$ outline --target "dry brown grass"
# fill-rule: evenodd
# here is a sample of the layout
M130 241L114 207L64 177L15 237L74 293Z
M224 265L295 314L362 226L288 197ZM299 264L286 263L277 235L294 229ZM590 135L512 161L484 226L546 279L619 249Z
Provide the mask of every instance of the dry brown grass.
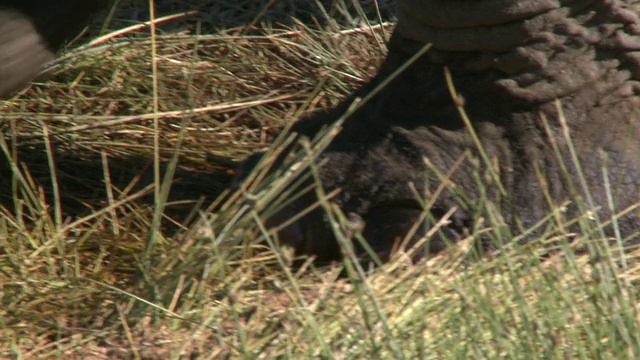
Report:
M169 24L159 30L154 61L148 29L104 33L98 45L81 45L63 54L37 82L1 105L0 174L0 357L15 358L159 359L176 358L402 358L498 357L553 358L633 357L638 354L637 301L632 285L638 281L637 261L620 270L610 256L595 264L586 255L574 257L568 249L546 262L539 262L541 247L527 247L474 264L469 261L470 238L443 255L412 266L400 258L376 272L338 264L317 270L310 262L295 270L283 265L290 261L286 250L274 252L266 244L275 240L261 228L260 217L278 205L278 195L294 177L286 174L269 178L244 193L224 193L242 157L268 147L284 127L302 116L333 105L373 74L385 53L384 44L392 25L353 26L358 13L372 14L371 2L348 16L338 14L355 3L338 1L324 12L305 0L279 1L268 11L260 11L268 1L199 1L212 9L199 28L191 19ZM119 31L146 10L133 1L123 1L110 26ZM181 1L161 2L161 15L185 10ZM316 13L318 22L295 22L292 14L308 20ZM341 279L338 274L354 270L353 279ZM237 26L214 32L210 29L230 24ZM260 25L267 18L283 25ZM321 149L324 140L311 144Z
M162 297L180 290L195 296L199 305L214 299L226 300L231 282L238 281L232 288L249 286L244 282L257 283L254 267L259 270L264 259L250 260L240 248L232 251L238 259L220 266L230 284L215 284L190 280L193 272L202 271L202 257L180 264L162 262L165 253L213 254L209 244L185 242L190 226L203 210L226 189L240 159L255 151L265 149L287 123L321 108L329 107L373 74L384 53L383 43L392 25L363 28L343 27L333 32L296 22L280 28L263 27L254 21L252 28L239 27L213 33L194 34L192 24L186 23L185 29L157 37L156 74L152 68L151 43L147 26L135 32L107 33L99 44L83 45L63 54L34 84L1 105L4 158L0 182L3 188L0 226L2 303L2 354L20 354L27 357L65 356L70 355L103 358L147 351L159 358L166 358L166 351L188 345L179 340L181 334L194 334L185 328L168 330L166 325L149 326L148 307L140 307L129 292L148 292L158 280L190 284L188 289L163 289ZM140 261L149 238L154 216L153 159L157 156L166 172L178 142L179 163L157 241L152 269L141 268ZM219 332L236 325L238 313L232 312L221 317L215 332L211 326L196 345L219 344L220 350L201 349L202 354L235 353ZM171 313L177 306L156 294L149 299L168 306L163 313ZM132 11L131 3L123 3L118 15ZM286 307L268 297L268 301L281 311ZM157 97L154 97L154 75L157 80ZM173 271L188 271L175 278ZM248 19L230 19L239 24ZM159 146L153 146L158 133ZM258 281L269 285L269 278Z

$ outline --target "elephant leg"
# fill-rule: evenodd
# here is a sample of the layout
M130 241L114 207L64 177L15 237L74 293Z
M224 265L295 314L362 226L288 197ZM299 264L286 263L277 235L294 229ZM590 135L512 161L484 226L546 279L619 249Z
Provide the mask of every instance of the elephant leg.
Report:
M30 18L19 12L8 9L0 9L0 99L22 88L39 73L43 65L55 59L55 53L47 44L44 39L39 33Z
M45 64L54 60L56 53L66 42L74 37L90 20L95 13L108 7L110 0L61 0L57 1L41 0L0 0L0 98L5 98L25 86L39 74Z

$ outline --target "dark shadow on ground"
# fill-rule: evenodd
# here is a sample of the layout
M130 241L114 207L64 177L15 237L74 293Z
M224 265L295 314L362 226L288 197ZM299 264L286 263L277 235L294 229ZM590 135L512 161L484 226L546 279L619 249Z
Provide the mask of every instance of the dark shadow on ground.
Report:
M53 143L53 156L55 163L56 177L61 199L64 218L76 219L106 207L109 203L107 195L104 167L100 154L90 155L85 152L62 151ZM213 163L187 166L181 164L177 169L164 213L166 217L161 226L168 236L180 229L180 224L187 226L186 219L191 216L198 202L200 209L207 207L227 189L234 173L232 164L226 166ZM116 201L121 197L118 193L128 188L127 194L134 194L146 188L145 195L135 200L136 206L152 211L154 206L154 198L151 186L154 180L152 159L145 157L127 157L123 158L108 158L109 177L112 184L112 192ZM17 163L21 172L30 175L36 186L46 195L46 204L54 205L52 178L49 168L46 150L43 144L35 145L22 145L17 148ZM4 153L0 153L0 205L14 212L15 208L13 184L15 178L10 162ZM162 163L162 173L166 172L167 164ZM24 194L18 194L17 198L23 198Z

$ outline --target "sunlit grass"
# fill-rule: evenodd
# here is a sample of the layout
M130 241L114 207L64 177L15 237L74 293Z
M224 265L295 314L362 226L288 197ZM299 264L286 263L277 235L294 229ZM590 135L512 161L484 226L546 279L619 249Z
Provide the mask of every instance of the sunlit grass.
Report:
M502 234L498 215L443 254L412 264L401 254L377 270L361 269L354 261L317 268L310 262L290 269L291 253L270 248L278 240L261 223L298 194L287 193L327 144L335 129L312 139L276 174L267 171L282 145L295 141L282 130L298 118L334 105L373 75L385 53L380 40L388 38L391 24L357 27L345 21L322 25L258 26L250 31L234 28L214 33L158 33L155 73L152 69L151 41L147 31L110 35L105 43L71 49L28 89L1 104L0 183L0 355L21 358L71 357L120 358L408 358L637 358L640 351L636 289L638 278L637 250L631 249L622 263L612 242L603 240L598 227L612 219L593 220L588 212L575 220L553 213L545 220L541 237L523 246L510 246L477 262L472 242L480 234ZM269 152L239 192L227 190L241 159L259 149ZM167 170L176 167L162 214L154 200L154 156L161 185ZM570 244L561 224L566 221L579 222L586 231ZM340 239L344 217L326 201L317 205L330 211ZM148 245L154 217L161 219L152 249Z

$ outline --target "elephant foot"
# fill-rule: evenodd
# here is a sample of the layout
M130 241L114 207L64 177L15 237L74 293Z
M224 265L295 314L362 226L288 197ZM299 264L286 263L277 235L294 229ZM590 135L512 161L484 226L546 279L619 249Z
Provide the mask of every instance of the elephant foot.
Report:
M584 232L588 236L618 237L638 244L640 227L640 124L637 120L640 89L639 41L640 19L638 7L622 2L599 0L561 2L518 0L504 2L451 0L399 0L399 22L390 41L388 56L375 78L336 108L298 121L291 129L301 138L315 138L321 130L341 118L357 98L361 107L347 115L338 132L318 158L318 175L324 189L337 195L330 200L346 214L356 214L362 219L367 246L353 244L357 255L364 255L366 247L384 260L428 238L421 253L436 253L478 226L496 227L494 245L518 239L581 233L593 218L598 229ZM299 252L329 259L342 256L325 214L320 209L304 216L284 234ZM274 224L318 202L314 194L300 198L285 212L269 220ZM451 222L434 235L427 228L449 211ZM565 224L549 217L555 213ZM478 239L483 248L486 239Z

